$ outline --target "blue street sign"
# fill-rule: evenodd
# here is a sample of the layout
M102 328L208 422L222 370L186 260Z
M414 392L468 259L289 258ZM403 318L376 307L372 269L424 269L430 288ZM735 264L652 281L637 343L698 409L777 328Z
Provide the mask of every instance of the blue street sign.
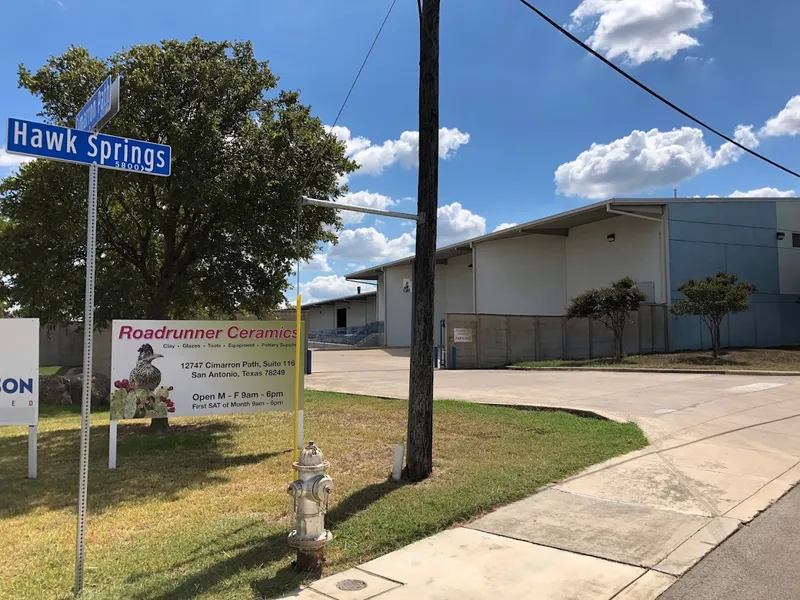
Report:
M169 177L171 170L171 148L165 145L96 133L47 124L9 118L7 126L6 151L10 153L88 165L95 164L100 167Z
M75 121L75 129L91 131L94 127L98 130L119 112L119 94L120 82L119 77L112 82L110 75L98 88L86 104L77 115Z

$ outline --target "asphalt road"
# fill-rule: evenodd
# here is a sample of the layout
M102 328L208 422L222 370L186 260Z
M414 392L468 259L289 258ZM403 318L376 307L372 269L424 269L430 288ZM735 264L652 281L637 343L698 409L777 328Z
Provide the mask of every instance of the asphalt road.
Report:
M737 532L712 552L663 594L658 600L788 600L800 598L800 486L797 486L775 504Z

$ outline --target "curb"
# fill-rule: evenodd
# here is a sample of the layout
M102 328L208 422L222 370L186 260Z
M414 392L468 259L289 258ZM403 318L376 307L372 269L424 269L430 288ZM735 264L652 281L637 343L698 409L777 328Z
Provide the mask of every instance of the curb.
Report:
M499 402L471 402L476 404L536 412L564 412L585 418L596 419L621 423L631 423L631 420L609 412L586 408L549 405L523 404L511 404ZM458 402L470 402L472 401L454 400Z
M729 375L786 376L800 376L800 371L743 370L719 369L679 369L657 368L637 368L615 367L530 367L507 366L505 370L528 371L566 371L570 372L577 371L600 372L645 373L690 374Z

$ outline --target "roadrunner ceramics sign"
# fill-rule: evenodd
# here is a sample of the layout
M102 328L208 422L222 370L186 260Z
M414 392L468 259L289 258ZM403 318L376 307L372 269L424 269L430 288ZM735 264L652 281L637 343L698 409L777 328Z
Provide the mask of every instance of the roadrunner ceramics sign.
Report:
M0 425L36 425L38 421L39 389L39 319L21 319L9 318L0 320Z
M293 410L296 342L304 346L304 331L298 332L295 323L279 321L113 321L112 362L111 419L116 420ZM301 393L304 366L301 362Z

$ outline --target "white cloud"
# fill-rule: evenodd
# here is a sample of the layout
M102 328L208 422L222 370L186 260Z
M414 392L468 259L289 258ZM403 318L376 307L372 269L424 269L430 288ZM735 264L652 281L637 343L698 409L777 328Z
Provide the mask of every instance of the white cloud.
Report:
M593 49L604 53L610 60L623 55L629 62L637 65L652 60L670 60L680 51L700 45L698 40L685 33L711 21L712 16L703 0L583 0L572 13L572 27L577 28L588 22L595 28L587 42Z
M756 189L743 192L738 190L734 191L729 197L734 198L740 197L741 198L786 198L795 196L795 190L781 190L771 187L763 187L765 188Z
M345 142L347 155L361 166L356 173L380 174L385 169L398 163L407 168L416 167L418 162L419 135L417 131L404 131L397 140L386 140L380 145L373 145L369 139L362 137L353 137L349 129L345 127L338 126L333 128L325 127L328 131L332 133L341 141ZM448 128L444 127L439 130L439 156L443 159L449 158L463 145L469 143L470 135L455 128Z
M371 143L369 139L362 137L352 137L351 131L347 127L339 126L332 127L326 126L325 128L328 132L333 134L338 140L345 142L346 150L346 154L350 156L371 146Z
M673 186L706 170L718 168L738 159L743 151L729 143L724 143L716 153L706 144L701 129L685 127L664 132L654 129L646 132L636 130L624 137L607 144L594 143L574 160L559 166L554 174L558 192L565 195L601 199ZM736 130L735 139L744 145L758 144L750 126L740 126Z
M311 260L304 262L301 266L301 271L304 270L327 272L331 272L332 269L328 263L326 254L319 253L312 256Z
M340 232L338 244L330 247L328 257L335 259L340 259L365 263L388 262L411 256L415 253L416 227L409 233L404 233L392 239L373 227L362 227L355 229L345 229ZM460 203L457 202L438 208L437 246L443 246L483 235L486 230L486 219L462 207Z
M517 223L511 222L512 223L504 222L494 228L493 232L497 232L506 229L513 227L517 225Z
M714 157L714 164L712 168L718 166L723 166L731 162L737 161L744 153L742 149L729 142L724 142ZM742 145L750 149L758 148L759 142L752 129L752 125L738 125L734 133L734 139Z
M25 163L35 160L33 157L23 156L7 153L4 147L0 147L0 168L15 168Z
M357 191L359 192L348 193L337 200L337 203L363 207L375 209L384 210L396 204L391 198L384 195L367 191ZM349 225L356 224L362 222L366 214L343 210L339 214L344 224Z
M356 229L344 229L339 235L338 244L330 248L329 255L336 258L355 261L378 262L391 261L406 257L413 253L413 246L416 240L412 234L404 233L396 238L391 239L373 227L365 227Z
M486 230L486 219L462 207L461 203L456 202L440 207L437 212L438 223L437 232L437 245L442 246L483 235Z
M800 94L790 99L784 108L774 117L770 118L759 132L759 135L767 137L790 135L794 136L800 133Z
M308 282L300 284L300 289L302 296L303 304L352 295L357 294L357 288L360 284L348 281L343 276L333 275L319 276Z

